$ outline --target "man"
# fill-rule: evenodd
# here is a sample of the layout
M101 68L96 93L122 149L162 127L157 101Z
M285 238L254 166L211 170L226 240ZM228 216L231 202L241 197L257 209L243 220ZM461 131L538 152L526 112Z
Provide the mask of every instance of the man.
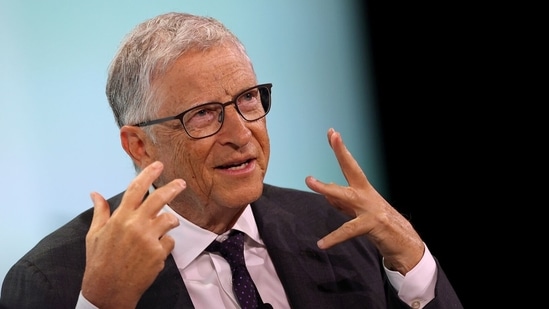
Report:
M306 178L307 187L320 194L276 187L263 183L269 160L270 148L265 117L270 108L272 84L258 83L252 64L239 40L215 19L170 12L139 24L124 40L110 67L106 93L120 130L121 143L139 173L125 191L107 201L96 192L91 195L94 206L44 239L11 268L3 283L0 304L13 308L243 308L249 300L241 300L236 280L240 278L217 249L210 251L210 244L229 244L235 233L244 239L245 272L249 272L255 284L249 282L255 304L277 308L463 308L444 273L410 223L378 194L346 148L339 133L329 128L327 137L348 182L348 187L323 183L311 177Z

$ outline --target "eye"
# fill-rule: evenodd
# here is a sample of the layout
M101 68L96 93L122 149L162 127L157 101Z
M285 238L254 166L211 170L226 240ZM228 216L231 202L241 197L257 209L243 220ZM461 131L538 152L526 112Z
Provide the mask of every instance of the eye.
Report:
M255 100L258 98L258 94L259 92L257 88L255 88L248 91L241 96L243 100L247 101L251 100Z
M183 120L186 128L190 129L197 128L202 128L207 126L216 121L217 121L222 108L220 104L205 104L207 105L202 105L188 111L184 116Z
M240 110L243 111L256 109L260 102L259 96L259 92L257 88L254 88L240 95L237 100L238 100L237 103Z

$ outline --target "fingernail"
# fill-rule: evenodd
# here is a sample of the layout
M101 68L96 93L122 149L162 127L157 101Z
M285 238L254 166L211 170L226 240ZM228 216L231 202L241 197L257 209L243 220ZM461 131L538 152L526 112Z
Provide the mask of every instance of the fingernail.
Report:
M325 240L321 239L317 241L317 246L321 249L323 249L324 241Z

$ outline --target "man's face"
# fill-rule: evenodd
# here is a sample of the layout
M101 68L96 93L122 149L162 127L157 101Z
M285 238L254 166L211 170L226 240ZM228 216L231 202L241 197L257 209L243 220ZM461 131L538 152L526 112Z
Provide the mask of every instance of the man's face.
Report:
M233 105L225 106L224 122L218 134L202 139L193 139L186 134L180 121L176 120L154 125L153 131L156 138L156 145L147 140L147 150L151 156L151 161L158 160L164 163L165 167L162 175L155 185L163 185L175 178L183 178L187 183L187 188L169 205L181 214L188 216L189 213L217 213L224 208L240 208L256 200L261 194L269 158L270 147L265 118L249 123L240 116ZM226 102L232 100L245 89L255 86L257 82L253 69L247 59L236 48L229 45L223 45L212 48L207 51L191 51L181 56L167 72L155 80L153 85L157 90L160 107L158 118L176 115L199 104L210 102Z

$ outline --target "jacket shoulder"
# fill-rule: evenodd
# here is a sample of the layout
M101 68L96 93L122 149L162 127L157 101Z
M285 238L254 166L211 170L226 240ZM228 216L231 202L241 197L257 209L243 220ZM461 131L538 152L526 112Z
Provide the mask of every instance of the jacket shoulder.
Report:
M86 256L85 239L93 217L93 207L90 207L43 238L14 264L8 271L2 284L0 304L9 308L73 308L76 304L79 293L85 267ZM118 206L123 192L108 200L112 211Z

